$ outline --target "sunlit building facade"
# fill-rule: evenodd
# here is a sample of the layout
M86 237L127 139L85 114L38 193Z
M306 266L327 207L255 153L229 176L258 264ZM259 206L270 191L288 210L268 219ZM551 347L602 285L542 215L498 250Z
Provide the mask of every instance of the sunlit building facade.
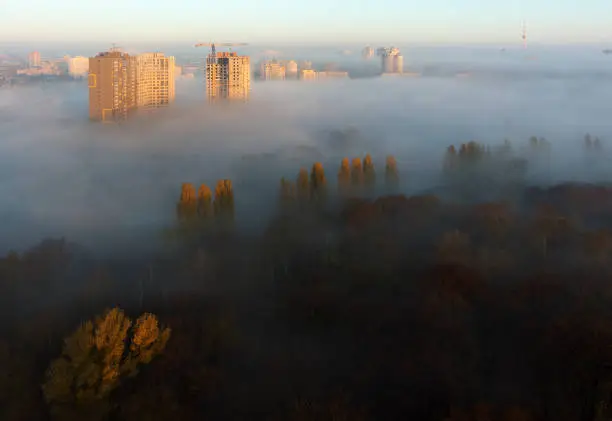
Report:
M286 69L284 65L275 60L270 61L266 61L262 63L261 70L261 78L264 80L285 80L286 76Z
M135 61L136 67L136 106L140 108L157 108L167 106L173 102L175 98L175 58L171 56L167 57L162 53L145 53L137 56Z
M39 52L35 51L31 52L28 56L28 64L30 68L36 67L40 67L41 65L41 57Z
M317 80L318 75L316 71L312 69L301 69L299 72L299 79L302 80Z
M136 56L131 56L116 50L112 50L88 59L89 107L90 119L105 122L126 120L133 110L138 108L149 109L168 106L175 100L175 57L167 57L161 53L147 53Z
M206 91L208 100L212 102L219 100L248 101L250 93L250 80L251 76L250 63L250 58L247 56L239 56L234 52L216 52L214 56L211 54L207 57L205 74L206 76Z
M136 106L136 74L135 57L118 51L101 52L96 56L89 59L89 72L88 76L89 92L89 115L91 120L107 122L114 122L126 120L130 111Z

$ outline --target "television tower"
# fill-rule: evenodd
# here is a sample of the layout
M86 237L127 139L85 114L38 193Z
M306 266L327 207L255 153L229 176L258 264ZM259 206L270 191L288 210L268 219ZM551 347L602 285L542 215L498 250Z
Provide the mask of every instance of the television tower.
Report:
M527 38L526 29L526 25L525 21L523 21L522 36L523 44L523 48L526 49L527 45Z

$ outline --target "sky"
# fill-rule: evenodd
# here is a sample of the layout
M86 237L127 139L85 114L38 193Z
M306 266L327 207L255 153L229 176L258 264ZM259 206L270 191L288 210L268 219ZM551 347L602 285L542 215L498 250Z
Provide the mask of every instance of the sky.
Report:
M208 0L182 0L171 2L156 0L107 0L100 2L85 2L81 0L0 0L0 42L35 42L40 39L49 42L101 41L125 43L134 42L187 42L202 41L263 43L306 42L321 44L364 43L510 43L520 39L523 19L527 21L529 40L535 43L612 43L612 28L609 24L612 8L611 0L418 0L311 0L307 1L249 0L230 0L223 2Z

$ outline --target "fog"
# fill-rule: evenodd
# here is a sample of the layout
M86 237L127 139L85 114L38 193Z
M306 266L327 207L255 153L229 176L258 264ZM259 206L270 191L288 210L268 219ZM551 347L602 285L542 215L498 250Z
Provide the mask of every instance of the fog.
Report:
M411 70L424 73L421 77L389 77L340 80L325 82L253 82L249 104L207 105L201 79L177 80L177 101L170 109L139 117L122 126L94 124L88 121L86 82L50 82L0 89L0 220L0 254L12 249L21 250L48 236L62 236L86 246L119 252L145 236L153 247L161 229L174 221L176 203L182 182L213 185L218 178L231 178L235 186L237 220L246 230L259 228L269 215L281 176L294 178L301 165L310 167L315 160L321 160L333 185L340 159L372 153L375 165L382 169L387 154L395 154L402 179L402 192L409 194L439 188L441 166L446 147L473 140L497 146L509 138L518 154L526 149L529 136L545 137L553 145L549 162L530 162L528 180L534 184L580 181L608 182L612 175L605 165L612 135L607 104L612 96L610 59L597 50L580 53L559 49L538 51L534 57L515 51L503 54L494 49L483 51L460 50L450 56L442 50L427 53L422 49ZM585 157L582 140L586 132L601 139L605 152L590 158ZM327 132L355 128L359 136L343 145L333 144ZM360 65L357 57L335 59L349 69ZM454 77L454 72L470 72L470 77Z

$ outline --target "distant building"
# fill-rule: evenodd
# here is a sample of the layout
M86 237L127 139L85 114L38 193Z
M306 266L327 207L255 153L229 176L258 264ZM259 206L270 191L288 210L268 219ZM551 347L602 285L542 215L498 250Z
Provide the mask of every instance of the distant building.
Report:
M389 48L382 48L378 49L378 52L381 57L382 61L382 73L403 73L403 57L400 52L400 50L394 47Z
M247 56L239 56L234 52L216 52L215 55L209 54L206 60L206 68L205 72L207 97L211 101L215 101L221 99L247 101L250 93L250 58Z
M19 64L12 62L2 61L0 64L0 80L2 80L2 83L8 83L18 72L19 68Z
M284 65L275 60L269 61L264 61L261 66L261 78L264 80L285 80L286 76L286 69Z
M348 72L344 71L322 71L317 73L317 77L320 81L322 79L335 78L348 78L349 76Z
M373 47L367 46L362 50L362 57L365 59L369 59L373 57L374 53Z
M17 70L17 74L27 76L33 77L46 76L59 76L67 72L67 67L66 63L61 60L55 61L43 60L45 61L40 61L38 66L30 67L23 69Z
M291 60L286 63L286 78L297 78L298 74L298 66L297 62Z
M131 112L138 107L145 109L163 107L173 102L175 97L174 57L167 57L162 53L147 53L136 56L132 56L115 50L99 54L95 57L89 59L89 103L90 119L100 121L121 121L126 120Z
M166 106L173 102L175 98L175 58L172 56L167 57L162 53L145 53L137 56L135 61L136 69L136 106L144 108L156 108Z
M89 57L76 56L78 57L67 57L66 60L68 63L68 73L71 77L76 78L82 78L87 77L89 70Z
M118 51L101 52L96 56L89 59L89 72L88 76L89 92L89 111L90 119L105 122L126 120L130 111L136 106L136 72L135 57Z
M181 66L175 65L175 68L174 72L175 78L178 78L182 76L183 72L183 68Z
M318 76L316 71L312 69L301 69L299 72L299 79L302 80L317 80Z
M35 51L31 52L28 56L28 67L32 68L35 67L40 67L41 65L41 57L39 52Z

